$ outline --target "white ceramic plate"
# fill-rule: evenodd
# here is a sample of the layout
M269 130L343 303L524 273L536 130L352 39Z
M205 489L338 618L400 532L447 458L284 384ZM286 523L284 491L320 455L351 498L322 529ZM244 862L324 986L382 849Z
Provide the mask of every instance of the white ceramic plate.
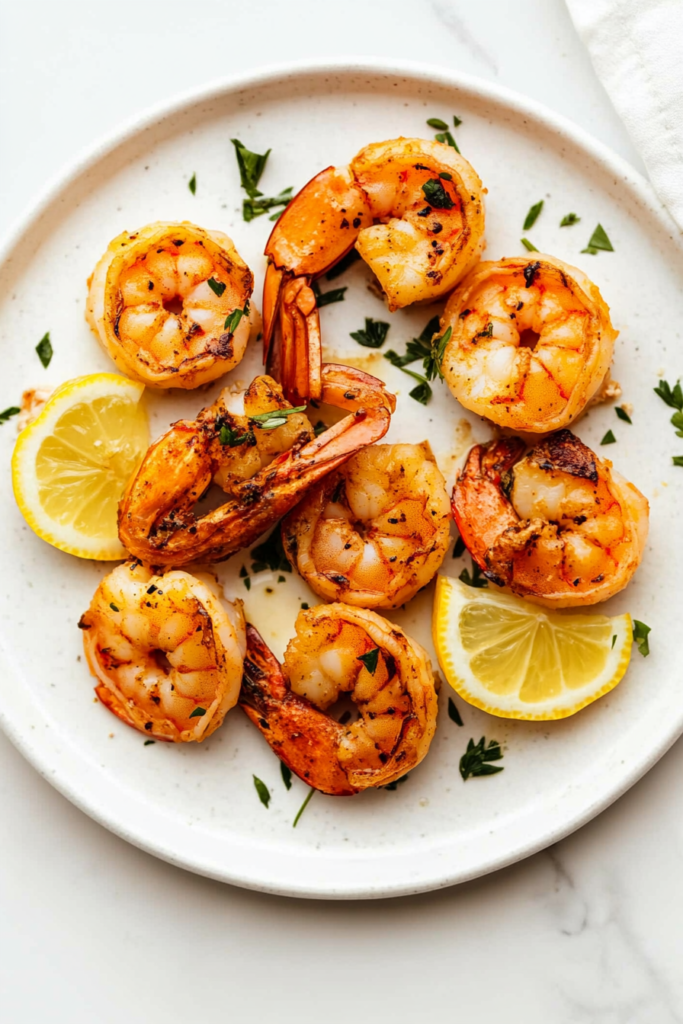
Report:
M619 329L614 372L634 410L632 427L617 420L612 407L599 407L581 420L576 432L593 447L610 427L619 441L604 453L652 499L651 535L645 562L625 594L609 603L608 612L628 611L652 626L650 658L635 653L629 673L617 690L568 721L545 724L507 723L462 705L463 729L448 719L444 687L438 732L427 759L397 791L372 791L349 800L315 796L295 831L291 822L308 789L298 781L286 792L275 756L237 708L212 739L199 746L143 745L144 737L120 724L94 698L76 624L107 566L68 557L35 538L13 503L8 472L15 425L0 430L3 459L0 549L2 554L0 715L7 733L38 770L73 802L114 832L157 856L209 876L266 891L312 897L378 897L421 891L472 878L527 856L571 832L611 803L657 760L683 729L678 663L680 616L676 597L682 540L675 513L683 470L672 468L671 455L682 448L668 422L668 411L651 391L659 373L675 378L682 368L676 356L683 311L681 246L648 186L631 168L577 128L529 101L482 82L423 66L344 63L273 69L215 85L156 111L124 129L72 168L23 221L5 249L0 275L0 408L16 403L24 387L112 368L83 321L86 278L111 237L155 219L185 219L229 232L255 272L260 295L268 219L245 223L231 136L260 152L273 147L262 185L267 193L302 184L320 167L346 163L362 144L403 134L431 136L426 117L463 118L456 138L489 189L487 232L489 259L519 253L523 219L530 205L544 197L545 210L530 234L537 247L583 267L601 287ZM366 288L367 274L358 263L336 284L349 286L345 302L322 313L327 350L382 375L400 394L390 439L430 439L449 481L468 442L488 436L485 426L463 412L442 385L426 410L407 395L412 382L378 355L360 349L348 336L368 315L392 321L388 345L400 350L435 310L387 314L380 300ZM266 573L246 593L237 571L249 559L238 556L218 568L227 592L246 598L248 614L280 654L301 601L316 602L295 575L279 585ZM505 745L504 773L462 783L457 764L469 738L484 734ZM148 396L154 434L180 415L193 415L210 395ZM395 618L428 645L431 595L428 591ZM608 232L616 252L580 255L598 220ZM33 347L48 329L56 352L48 371L41 367ZM249 381L260 365L255 349L231 377ZM267 811L257 799L251 775L264 779L274 795ZM581 215L581 224L560 230L558 221L571 210ZM444 569L458 574L466 561L449 558ZM196 197L186 183L196 173Z

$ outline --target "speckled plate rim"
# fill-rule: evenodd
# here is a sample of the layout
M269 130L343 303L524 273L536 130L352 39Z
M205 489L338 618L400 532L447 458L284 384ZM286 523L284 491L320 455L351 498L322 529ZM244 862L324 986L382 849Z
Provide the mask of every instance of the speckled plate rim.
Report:
M0 666L4 681L0 713L0 726L21 753L47 781L85 813L123 839L168 862L221 881L274 894L313 898L342 899L390 897L437 889L481 876L516 862L551 845L582 826L619 798L657 762L683 731L683 708L668 716L648 747L639 749L628 763L615 760L613 769L587 785L571 785L538 827L530 830L528 819L515 831L509 818L498 826L499 843L491 841L483 857L477 841L463 858L463 845L456 863L448 842L417 848L408 840L392 848L346 855L317 850L294 850L228 835L217 841L214 835L181 823L142 799L131 799L130 791L101 773L78 752L62 742L28 688L23 687L13 667L11 649L0 648ZM488 101L516 116L522 116L563 143L582 151L617 179L622 192L634 199L655 224L683 249L677 230L646 180L619 156L567 119L528 98L475 77L420 63L369 57L344 57L333 60L292 62L220 79L153 107L100 140L57 175L13 227L0 246L0 266L11 260L13 252L44 214L82 174L95 170L100 161L163 121L186 112L192 107L252 88L303 77L364 74L457 89L475 99Z

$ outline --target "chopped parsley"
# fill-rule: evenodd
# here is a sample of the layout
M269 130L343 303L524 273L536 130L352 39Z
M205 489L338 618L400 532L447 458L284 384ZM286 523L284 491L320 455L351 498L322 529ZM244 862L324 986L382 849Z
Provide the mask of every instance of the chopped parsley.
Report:
M380 348L385 342L390 326L388 323L365 317L365 328L350 333L351 338L364 347L375 349Z
M280 765L281 776L284 784L287 790L290 790L292 785L292 772L290 768L281 760Z
M219 431L219 441L222 446L235 447L247 442L253 444L255 440L253 433L251 431L241 434L235 429L226 424L221 424Z
M523 230L528 230L532 228L541 212L544 204L544 200L541 200L530 207L523 224Z
M591 254L596 254L600 251L614 251L613 247L602 225L598 224L591 237L586 248L580 251Z
M258 778L257 776L253 775L253 780L255 789L262 804L267 808L269 807L269 803L271 796L270 791L263 781Z
M270 430L275 429L285 424L288 417L294 414L305 412L306 405L284 409L276 409L266 412L253 415L249 417L250 422L255 424L259 429L266 430Z
M478 588L488 588L488 582L482 571L476 562L472 559L472 571L471 575L467 568L463 569L459 577L460 581L471 587Z
M312 284L312 289L315 295L317 308L321 308L329 304L339 302L344 300L345 294L347 287L343 287L329 290L323 293L320 289L318 284L315 280Z
M448 712L449 718L459 726L462 727L464 724L457 706L450 696L448 699Z
M475 334L474 338L484 338L493 336L493 323L489 322L485 328Z
M492 739L487 745L483 735L476 745L472 739L469 740L465 754L461 757L459 767L464 782L471 777L491 775L504 770L503 766L492 765L488 762L501 760L503 756L499 742Z
M193 173L191 178L188 183L188 187L191 193L194 195L196 194L196 189L197 185L196 178L196 174Z
M629 424L632 424L632 421L629 415L626 411L622 406L615 407L615 412L618 418L623 421ZM683 436L682 434L678 436Z
M615 634L616 635L612 635L611 642L611 649L613 649L615 645L617 639L617 635Z
M233 335L237 328L242 318L249 315L249 300L247 300L243 309L239 308L234 309L227 317L224 324L224 329L228 334Z
M448 130L448 124L440 118L429 118L426 122L429 126L438 130L443 131Z
M639 651L643 656L648 656L650 652L649 645L649 635L651 628L641 621L633 619L633 639L636 644Z
M579 222L581 218L576 215L575 213L571 212L563 217L560 223L561 227L567 226L571 226Z
M374 675L377 668L380 651L379 647L375 647L361 656L358 656L357 660L361 661L369 672Z
M293 188L290 187L281 191L277 196L271 197L259 196L247 198L243 200L243 219L248 222L277 207L283 207L269 218L272 221L278 220L291 200Z
M280 527L276 526L267 539L253 548L250 553L253 560L251 571L256 574L268 569L274 572L291 572L291 567L284 551Z
M116 606L116 604L112 602L111 602L110 602L109 606L111 610L117 613L121 610Z
M301 609L302 611L307 610L309 610L310 606L307 602L301 602Z
M215 279L212 277L207 280L207 284L211 289L218 297L222 296L226 288L226 284Z
M318 437L328 429L327 425L320 419L315 425L313 429L315 437Z
M53 348L50 339L50 332L47 331L36 347L35 350L44 368L48 367L51 361L53 354Z
M456 558L461 557L464 553L466 549L466 546L461 536L458 536L454 545L452 558Z
M428 203L435 209L451 209L454 205L453 201L438 178L431 178L422 185L422 190Z
M11 417L18 415L22 410L18 407L14 406L10 406L0 413L0 424L7 422Z
M309 792L304 800L295 817L292 827L295 829L302 815L315 792L315 790L311 788Z
M438 133L435 137L437 141L443 144L447 144L457 152L460 153L459 147L450 131L446 131L442 133ZM443 175L439 176L443 178Z
M248 198L243 200L243 219L248 222L278 206L286 207L292 197L293 188L284 189L275 197L265 197L258 188L259 182L265 168L271 149L267 150L265 154L258 154L248 150L239 139L231 139L235 149L241 185L247 193ZM279 214L270 219L277 219Z
M520 241L523 246L529 251L533 252L537 252L539 251L528 239L523 237Z
M683 456L673 456L672 458L672 462L674 466L683 467Z
M155 744L156 741L152 739L148 739L144 741L143 745L146 746Z
M680 412L683 411L683 392L679 379L676 383L673 388L665 380L661 380L658 386L654 388L655 393L669 406L676 409Z
M426 405L432 396L432 389L427 382L436 378L443 379L441 367L446 347L453 331L450 326L440 337L434 337L439 327L439 317L435 316L431 319L418 337L411 340L407 343L405 355L401 355L390 349L384 356L395 366L419 381L419 385L410 392L411 397ZM422 358L425 376L405 368L407 364L417 361Z
M189 716L190 719L195 718L202 717L206 715L206 709L202 707L198 706L192 712Z
M600 443L602 445L608 445L616 442L616 438L612 430L608 430L606 434L603 437Z

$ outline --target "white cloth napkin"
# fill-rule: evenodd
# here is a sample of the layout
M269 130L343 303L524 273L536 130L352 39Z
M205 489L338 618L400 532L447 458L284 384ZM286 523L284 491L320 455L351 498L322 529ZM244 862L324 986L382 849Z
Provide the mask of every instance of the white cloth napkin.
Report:
M565 0L578 31L588 49L597 73L642 156L654 188L679 226L683 230L683 0Z

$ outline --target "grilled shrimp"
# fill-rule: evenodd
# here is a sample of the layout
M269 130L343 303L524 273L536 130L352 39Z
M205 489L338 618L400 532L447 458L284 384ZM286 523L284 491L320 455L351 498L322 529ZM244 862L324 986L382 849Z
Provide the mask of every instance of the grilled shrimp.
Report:
M263 307L266 368L282 381L285 394L291 401L319 397L321 346L319 316L312 284L354 247L375 274L386 295L390 311L421 301L431 301L450 291L480 255L483 247L484 215L482 182L469 163L452 148L442 143L418 139L400 138L369 145L358 153L347 167L330 167L320 172L294 197L272 231L265 252L269 260L264 287ZM272 344L277 324L280 344Z
M549 607L575 607L594 604L612 597L627 585L642 559L648 532L649 505L639 490L613 469L610 461L601 459L568 430L563 429L546 438L524 456L525 443L515 436L473 447L453 491L453 514L465 545L490 581L536 603Z
M316 438L302 409L291 410L278 384L269 377L256 378L244 396L244 415L234 411L234 397L224 390L217 402L201 411L195 421L179 421L150 447L139 469L127 487L119 507L119 537L129 553L152 566L177 566L196 561L218 561L247 546L291 509L314 484L341 465L359 449L381 438L388 428L396 400L378 379L349 367L327 364L323 369L323 400L352 412ZM192 510L214 479L229 497L224 505L200 517Z
M253 288L253 277L228 236L218 231L206 231L190 223L155 222L133 233L124 232L112 241L97 265L89 282L86 319L100 342L120 370L129 377L156 388L194 388L218 378L236 366L243 357L249 337L251 322L248 304Z
M609 369L618 332L612 327L608 308L598 289L582 271L553 257L535 253L530 256L480 263L451 295L441 321L441 333L451 332L440 368L453 394L466 408L502 426L525 432L548 432L568 425L581 414L604 380Z
M175 742L202 741L221 725L227 712L238 702L246 644L246 633L241 601L224 602L218 583L210 577L196 578L183 571L172 571L158 577L135 561L120 565L102 580L87 611L80 619L86 656L91 672L99 680L95 690L101 702L125 723L153 738Z
M376 445L357 453L336 472L327 476L289 514L282 524L283 545L289 560L319 597L364 608L396 608L408 601L435 576L449 545L450 506L444 480L427 441L420 444Z
M422 761L428 750L436 729L437 699L430 659L424 650L398 627L373 612L332 603L300 612L296 622L296 635L289 643L281 666L252 625L247 627L248 647L240 704L280 759L308 785L330 795L348 795L395 781ZM342 725L325 712L342 694L349 694L360 715L356 722Z

